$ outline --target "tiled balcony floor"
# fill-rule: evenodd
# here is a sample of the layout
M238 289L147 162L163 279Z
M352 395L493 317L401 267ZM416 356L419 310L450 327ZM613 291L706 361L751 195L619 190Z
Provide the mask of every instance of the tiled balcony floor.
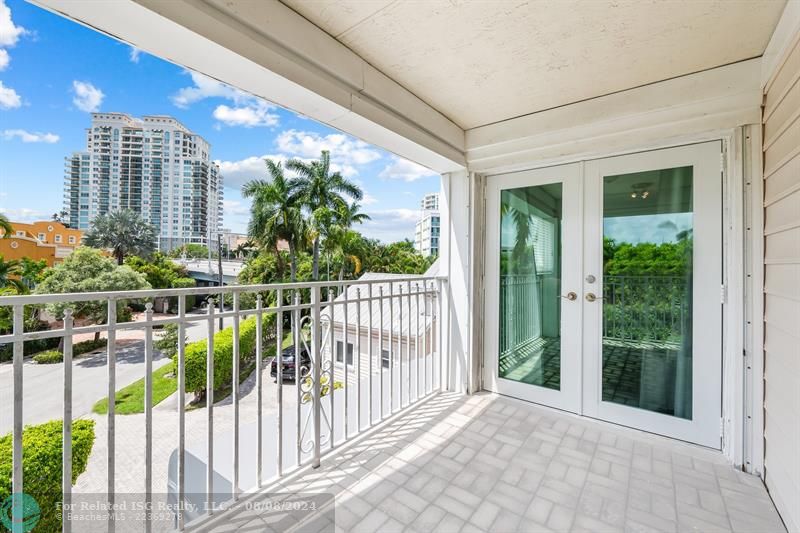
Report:
M250 509L247 502L258 502L262 495L255 495L224 514L206 530L216 532L266 532L277 531L430 532L489 531L499 533L553 531L688 531L785 532L784 528L760 480L729 467L720 453L663 438L559 413L516 400L486 393L467 397L454 394L440 394L340 452L323 458L321 467L285 481L268 492L332 493L335 497L335 525L302 522L293 528L293 519L284 514Z

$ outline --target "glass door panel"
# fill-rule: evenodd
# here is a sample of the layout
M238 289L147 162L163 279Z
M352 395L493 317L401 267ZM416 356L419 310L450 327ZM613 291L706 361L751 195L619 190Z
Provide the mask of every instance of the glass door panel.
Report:
M584 393L582 411L586 415L704 445L720 448L719 423L721 408L721 361L722 309L719 295L722 273L720 141L590 161L585 166L583 358Z
M580 165L574 164L489 177L487 184L485 321L487 325L485 342L484 387L497 392L575 412L580 410L581 357L580 330L581 301L577 292L580 286L581 201ZM569 253L570 247L574 255L567 260L563 255Z
M607 176L603 177L603 251L602 400L688 419L692 419L692 289L693 167L676 168Z
M561 251L562 183L540 185L503 190L501 194L500 253L500 284L499 307L500 326L498 372L502 378L560 391L560 327Z

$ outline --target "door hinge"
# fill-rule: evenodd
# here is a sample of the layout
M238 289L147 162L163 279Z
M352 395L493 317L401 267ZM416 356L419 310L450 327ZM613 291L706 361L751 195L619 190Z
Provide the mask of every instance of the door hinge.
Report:
M721 305L726 303L727 295L727 289L726 284L722 284L720 287L720 301Z
M719 430L719 434L721 441L724 441L724 418L721 417L720 420Z

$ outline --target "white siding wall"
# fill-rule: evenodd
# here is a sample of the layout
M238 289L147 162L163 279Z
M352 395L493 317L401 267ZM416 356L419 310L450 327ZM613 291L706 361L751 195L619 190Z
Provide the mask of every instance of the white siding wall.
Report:
M800 35L796 35L783 60L765 88L764 121L764 158L765 292L764 298L765 399L765 481L790 532L800 530Z
M399 373L398 365L401 360L404 367L404 373L407 371L410 353L410 365L412 376L405 376L412 379L412 386L416 387L416 373L417 369L416 350L418 345L421 353L428 356L422 364L427 365L428 384L432 383L430 379L431 373L435 372L436 380L440 369L432 367L431 355L437 350L435 327L429 329L424 339L420 331L420 336L418 340L412 335L410 339L407 335L403 335L401 341L402 349L398 355L398 338L396 334L392 336L392 349L395 359L395 367L394 372ZM366 332L361 331L359 363L361 367L361 380L367 380L369 375L369 338ZM348 386L353 386L358 380L355 358L358 351L357 339L355 329L352 325L349 329L347 343L353 345L354 363L349 368L349 377ZM373 373L377 374L381 369L380 340L377 331L373 331L372 344L373 361L372 365ZM335 381L344 382L344 364L335 362ZM339 326L335 328L335 343L344 341L343 329ZM382 344L384 352L389 350L389 331L384 331ZM425 367L420 365L420 375L421 383L425 378ZM325 357L330 357L329 348L326 344Z

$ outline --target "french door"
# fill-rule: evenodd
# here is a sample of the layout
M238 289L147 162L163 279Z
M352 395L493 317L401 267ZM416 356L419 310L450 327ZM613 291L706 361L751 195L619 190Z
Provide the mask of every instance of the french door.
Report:
M720 141L493 176L487 180L486 334L484 385L489 390L557 408L719 449L719 424L721 405L721 310L720 289L722 274Z

